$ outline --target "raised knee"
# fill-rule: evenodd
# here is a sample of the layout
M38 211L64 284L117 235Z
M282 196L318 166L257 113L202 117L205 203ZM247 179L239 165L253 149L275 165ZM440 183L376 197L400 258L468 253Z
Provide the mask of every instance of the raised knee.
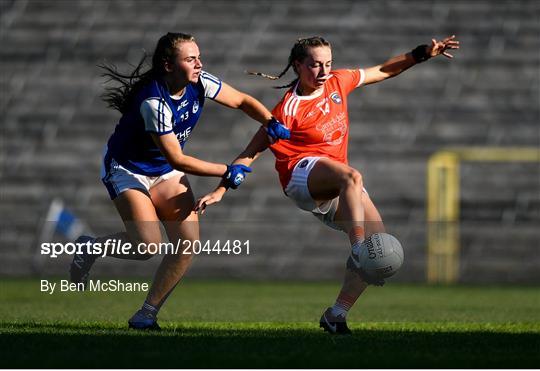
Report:
M363 179L361 173L356 170L351 168L345 172L343 176L342 181L343 186L348 187L362 188L363 186Z

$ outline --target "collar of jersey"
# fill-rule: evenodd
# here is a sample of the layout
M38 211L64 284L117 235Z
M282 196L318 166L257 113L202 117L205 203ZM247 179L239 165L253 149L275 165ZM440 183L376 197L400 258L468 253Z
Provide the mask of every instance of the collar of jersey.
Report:
M185 86L183 93L179 96L175 96L170 94L166 83L163 78L158 78L155 80L159 83L158 84L162 86L164 91L172 101L178 101L184 98L185 95L189 84Z
M313 95L301 96L296 93L299 84L299 80L295 85L293 91L293 96L298 99L301 100L311 100L320 97L326 88L326 80L325 82L322 89L317 93ZM332 77L331 75L330 79Z
M177 101L182 100L186 93L187 87L187 85L184 89L183 93L179 96L170 95L169 93L170 98L174 101Z

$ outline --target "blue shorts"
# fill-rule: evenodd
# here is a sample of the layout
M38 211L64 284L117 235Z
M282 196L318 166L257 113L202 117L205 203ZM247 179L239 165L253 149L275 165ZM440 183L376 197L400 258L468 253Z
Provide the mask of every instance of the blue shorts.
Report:
M107 190L112 201L113 200L122 193L130 189L138 189L148 194L150 189L161 182L179 175L183 177L184 173L174 169L168 173L158 176L147 176L134 173L116 162L112 157L105 155L104 158L101 170L101 179Z

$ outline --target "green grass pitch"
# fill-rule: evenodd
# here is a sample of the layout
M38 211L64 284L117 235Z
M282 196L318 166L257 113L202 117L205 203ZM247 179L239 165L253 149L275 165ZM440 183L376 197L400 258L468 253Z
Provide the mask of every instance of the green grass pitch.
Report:
M332 303L339 288L339 283L211 281L186 280L179 285L160 313L161 332L138 332L127 329L127 320L142 302L145 293L40 293L38 280L2 279L0 283L0 361L1 367L112 368L277 368L506 368L536 368L540 366L540 289L536 287L427 286L388 283L384 288L370 287L349 314L349 322L354 334L350 336L332 336L319 329L318 320L323 310Z

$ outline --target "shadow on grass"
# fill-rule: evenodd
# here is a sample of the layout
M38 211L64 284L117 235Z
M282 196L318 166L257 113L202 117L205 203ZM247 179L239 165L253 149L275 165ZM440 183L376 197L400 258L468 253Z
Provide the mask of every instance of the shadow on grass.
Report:
M455 332L376 330L356 330L352 336L332 336L310 325L305 328L287 328L283 326L272 327L271 323L238 328L233 325L193 325L169 327L160 332L140 332L126 329L122 324L65 324L14 323L0 325L0 351L3 368L62 368L66 367L81 368L492 368L534 368L540 364L540 335L533 333L515 334L489 331Z

